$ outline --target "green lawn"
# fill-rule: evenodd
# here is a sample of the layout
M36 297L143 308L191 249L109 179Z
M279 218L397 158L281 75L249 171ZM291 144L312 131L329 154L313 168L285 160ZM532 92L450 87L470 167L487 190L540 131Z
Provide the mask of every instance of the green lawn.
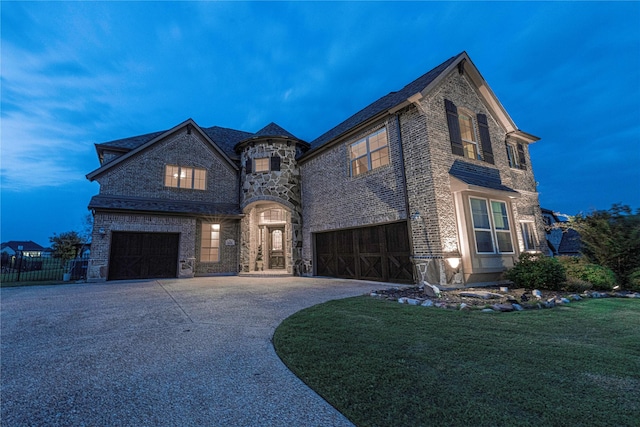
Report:
M368 297L357 297L322 304L299 312L285 320L276 330L273 340L277 352L286 365L305 382L358 426L535 426L640 426L640 300L604 299L583 301L560 308L507 313L469 312L409 306Z

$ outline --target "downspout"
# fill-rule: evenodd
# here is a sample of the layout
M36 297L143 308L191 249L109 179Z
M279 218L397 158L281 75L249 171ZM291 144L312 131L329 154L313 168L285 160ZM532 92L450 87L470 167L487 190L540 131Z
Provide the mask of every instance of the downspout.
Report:
M403 189L404 193L407 228L410 247L410 258L413 259L414 255L414 248L412 234L410 206L409 203L407 181L405 165L405 159L402 136L400 118L400 114L398 111L395 115L400 154L401 156L400 168L402 176ZM418 279L417 272L414 268L414 279Z

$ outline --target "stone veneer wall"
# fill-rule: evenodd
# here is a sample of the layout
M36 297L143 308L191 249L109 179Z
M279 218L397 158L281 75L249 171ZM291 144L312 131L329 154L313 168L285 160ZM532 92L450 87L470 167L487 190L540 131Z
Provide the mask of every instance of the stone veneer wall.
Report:
M405 206L402 160L398 139L397 125L394 116L389 118L370 127L303 162L301 166L302 180L303 224L303 242L302 255L304 264L303 274L313 274L312 233L398 221L407 218ZM347 146L384 126L386 126L390 152L390 164L364 173L354 177L350 177L350 161Z
M241 206L244 210L245 216L241 223L242 232L240 258L240 271L252 271L257 250L256 237L258 211L252 208L258 203L267 204L271 202L279 204L287 210L287 223L285 227L285 243L287 251L285 261L287 272L293 274L299 274L300 270L302 231L302 225L300 185L300 171L296 159L297 148L295 142L277 138L264 138L248 144L241 154L242 175ZM256 172L247 174L245 167L247 160L275 156L280 157L280 171Z
M103 281L107 279L109 262L111 239L111 233L115 231L132 232L163 232L180 234L178 263L178 277L193 277L195 265L196 222L195 218L169 216L96 212L94 216L94 226L92 235L91 256L87 274L87 281ZM103 237L99 232L100 228L106 232Z

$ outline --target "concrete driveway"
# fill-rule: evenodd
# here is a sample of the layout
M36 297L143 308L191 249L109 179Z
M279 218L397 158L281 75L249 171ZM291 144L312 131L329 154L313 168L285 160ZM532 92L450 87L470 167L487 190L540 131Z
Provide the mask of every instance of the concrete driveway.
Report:
M328 300L360 295L385 286L377 283L333 279L287 278L208 277L204 278L9 288L1 288L1 382L1 426L196 426L348 426L350 422L294 376L277 357L271 343L274 330L283 319L302 309Z

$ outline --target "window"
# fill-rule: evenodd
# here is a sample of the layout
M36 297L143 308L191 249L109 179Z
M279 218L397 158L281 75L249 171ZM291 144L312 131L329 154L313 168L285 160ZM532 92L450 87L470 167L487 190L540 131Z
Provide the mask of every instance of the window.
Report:
M273 208L260 213L260 223L280 223L285 222L285 210L277 208Z
M510 227L506 203L499 201L487 201L486 199L470 198L471 211L476 245L476 249L478 253L513 253L513 247Z
M480 160L494 165L494 156L491 141L488 116L482 113L474 114L467 111L459 111L457 107L452 101L445 99L445 107L451 145L452 153L456 155L463 156L467 158Z
M480 159L476 134L474 121L471 116L461 112L458 116L459 123L463 147L464 155L465 157L473 159Z
M255 166L254 169L255 172L268 172L269 170L269 158L265 157L266 158L258 158L254 159Z
M202 226L201 249L200 260L202 262L218 262L220 259L220 224L207 223L203 223Z
M389 153L386 128L383 128L362 139L357 141L349 146L350 168L351 176L356 176L373 169L389 164Z
M525 250L528 251L536 251L534 228L532 222L521 222L521 226L524 244Z
M169 187L202 190L206 190L206 170L201 168L188 167L173 165L165 165L165 186Z
M257 173L275 171L281 171L281 157L277 156L257 158L253 159L249 158L246 160L245 167L245 171L247 174L252 173Z
M511 168L515 168L519 169L526 170L526 160L524 148L523 144L518 143L518 144L507 143L506 145L508 161Z

